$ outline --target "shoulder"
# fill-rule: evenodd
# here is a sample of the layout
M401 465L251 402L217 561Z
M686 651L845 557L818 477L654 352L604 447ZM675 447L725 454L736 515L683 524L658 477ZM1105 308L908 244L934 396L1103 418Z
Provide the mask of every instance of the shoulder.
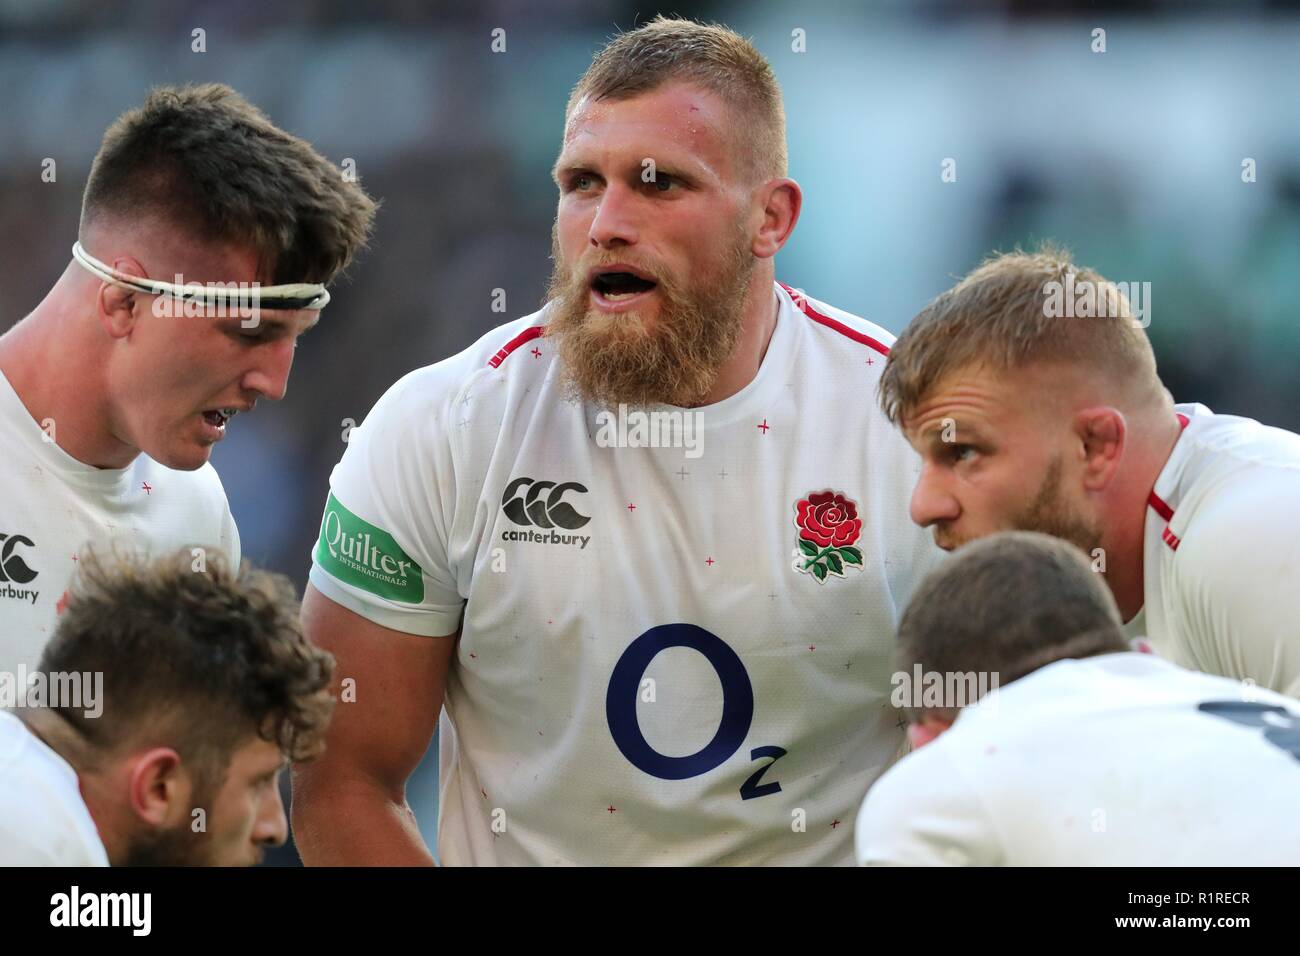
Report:
M1300 463L1294 468L1272 467L1246 467L1234 469L1189 495L1170 526L1181 540L1173 561L1180 575L1213 579L1229 574L1237 580L1245 568L1278 570L1278 564L1285 554L1300 555L1300 538L1295 533L1295 524L1300 513Z
M552 360L551 350L541 348L540 341L545 335L545 308L537 312L491 330L466 349L439 362L413 370L396 381L383 395L367 418L367 423L374 416L426 419L429 415L449 410L454 403L480 381L545 374Z
M1194 457L1201 459L1197 471L1210 483L1217 484L1238 479L1265 480L1270 476L1281 475L1293 482L1300 478L1300 435L1244 417L1216 414L1199 405L1178 405L1177 410L1190 418L1180 441L1188 441Z
M804 290L779 283L790 297L797 313L806 320L816 339L827 346L840 349L856 357L865 350L874 353L882 359L887 357L895 338L889 331L865 319L815 298Z
M1190 414L1190 422L1181 440L1190 444L1185 490L1170 527L1180 540L1174 564L1181 576L1215 576L1236 567L1276 563L1279 546L1290 552L1300 542L1291 530L1300 511L1300 435L1237 416L1211 414L1201 406L1178 406Z
M106 865L102 849L68 768L57 766L16 719L0 728L0 773L5 783L0 789L0 865Z
M985 814L977 785L961 770L956 751L961 743L961 729L957 725L926 746L904 757L868 790L855 825L856 856L860 865L979 865L999 862L1000 852L995 828Z

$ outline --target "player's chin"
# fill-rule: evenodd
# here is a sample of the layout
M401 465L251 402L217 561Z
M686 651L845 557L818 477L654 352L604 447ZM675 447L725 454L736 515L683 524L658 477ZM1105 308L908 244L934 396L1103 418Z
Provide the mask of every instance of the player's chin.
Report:
M200 435L186 435L169 442L165 448L158 449L156 453L147 452L154 460L171 469L182 471L192 471L200 468L209 462L215 442Z

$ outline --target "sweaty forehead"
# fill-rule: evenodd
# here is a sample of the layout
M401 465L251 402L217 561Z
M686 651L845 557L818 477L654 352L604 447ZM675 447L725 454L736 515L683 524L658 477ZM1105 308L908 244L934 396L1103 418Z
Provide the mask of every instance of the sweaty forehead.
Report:
M630 153L637 159L652 158L660 151L680 157L684 154L704 164L721 176L730 172L730 112L720 97L700 87L685 83L671 83L627 99L580 99L574 108L565 127L562 162L576 156Z

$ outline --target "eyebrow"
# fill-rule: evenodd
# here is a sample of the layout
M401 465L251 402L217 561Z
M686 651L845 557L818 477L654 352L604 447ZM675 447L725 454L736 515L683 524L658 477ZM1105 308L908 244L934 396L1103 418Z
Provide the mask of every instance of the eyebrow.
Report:
M964 425L959 422L955 422L955 439L951 441L942 441L942 434L945 429L943 423L945 419L941 419L936 423L928 428L917 437L933 445L947 446L957 444L983 443L987 441L985 434L978 428L968 424Z
M643 157L654 160L656 172L662 170L667 174L698 181L707 177L711 171L711 167L689 155L677 156L662 161L651 154ZM581 161L585 158L579 155L561 165L562 155L556 162L551 173L554 181L560 185L563 175L581 172L592 172L597 174L593 163ZM643 168L641 159L627 166L629 172L639 177Z

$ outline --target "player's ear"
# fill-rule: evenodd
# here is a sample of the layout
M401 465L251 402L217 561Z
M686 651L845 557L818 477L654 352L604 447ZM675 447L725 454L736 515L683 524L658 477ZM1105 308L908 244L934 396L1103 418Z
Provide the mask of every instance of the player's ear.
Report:
M768 180L757 190L756 205L761 211L761 218L758 230L751 245L751 251L757 258L770 258L783 247L796 225L802 206L802 192L797 183L788 177Z
M113 339L125 337L133 330L138 314L137 310L142 307L146 298L139 293L106 282L100 284L97 302L97 316L104 331ZM139 262L130 257L121 257L112 263L112 267L122 273L145 278L147 274Z
M941 734L951 727L952 721L930 714L926 714L918 721L908 725L908 738L913 751L931 742Z
M1127 425L1122 412L1112 406L1099 406L1082 410L1075 416L1074 431L1079 443L1082 460L1084 488L1089 491L1100 491L1109 486L1117 473L1126 443Z
M158 747L133 756L127 774L130 807L138 819L154 827L174 825L179 818L187 813L192 788L188 773L184 771L179 755L172 748Z

